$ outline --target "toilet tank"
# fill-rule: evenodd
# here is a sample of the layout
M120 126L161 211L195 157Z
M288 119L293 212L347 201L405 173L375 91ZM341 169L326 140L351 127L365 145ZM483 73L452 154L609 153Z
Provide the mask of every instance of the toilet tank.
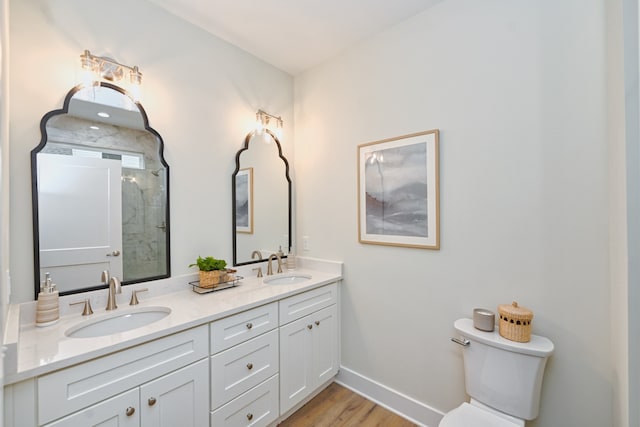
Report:
M466 391L470 397L499 411L521 419L530 420L535 419L538 415L541 387L547 358L552 354L554 347L552 342L544 337L533 335L528 343L522 343L508 340L500 336L498 331L486 332L475 329L471 319L459 319L453 324L459 334L471 342L463 348Z

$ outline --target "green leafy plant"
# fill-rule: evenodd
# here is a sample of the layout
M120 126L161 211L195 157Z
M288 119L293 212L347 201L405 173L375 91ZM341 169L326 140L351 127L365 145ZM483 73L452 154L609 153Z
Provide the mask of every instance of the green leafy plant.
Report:
M197 265L200 271L207 271L224 270L227 264L225 260L221 260L210 257L203 258L199 255L196 263L188 265L192 267Z

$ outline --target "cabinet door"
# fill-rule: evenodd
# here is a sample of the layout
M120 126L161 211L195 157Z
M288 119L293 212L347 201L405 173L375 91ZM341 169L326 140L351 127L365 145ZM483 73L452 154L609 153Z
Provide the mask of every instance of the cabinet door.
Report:
M324 383L337 374L338 366L337 306L335 304L280 327L280 415L284 414Z
M208 358L200 361L150 382L140 387L141 427L202 427L208 425L208 403L209 399L208 368Z
M334 305L311 315L313 318L313 365L314 388L316 388L336 375L338 371L338 340L337 317L337 307Z
M307 316L285 325L280 328L280 414L282 415L309 394L313 388L311 371L312 367L312 335L313 325L311 316Z
M140 425L139 397L139 388L134 389L111 398L59 420L46 425L46 427L76 427L80 426L87 427L136 427Z

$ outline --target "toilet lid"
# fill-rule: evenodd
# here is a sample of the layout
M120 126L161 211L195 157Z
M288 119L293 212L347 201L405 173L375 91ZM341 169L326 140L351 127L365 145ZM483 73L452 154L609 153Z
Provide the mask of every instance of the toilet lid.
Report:
M469 404L465 402L457 408L447 413L441 421L438 427L516 427L516 425L508 420L488 412L478 407Z

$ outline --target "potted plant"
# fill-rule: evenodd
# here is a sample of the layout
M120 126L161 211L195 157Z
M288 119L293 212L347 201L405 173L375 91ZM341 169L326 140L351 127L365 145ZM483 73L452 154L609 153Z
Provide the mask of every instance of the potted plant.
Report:
M196 263L189 265L189 267L197 266L199 269L200 287L207 288L215 287L219 284L227 281L226 261L217 259L210 257L203 258L198 256Z

